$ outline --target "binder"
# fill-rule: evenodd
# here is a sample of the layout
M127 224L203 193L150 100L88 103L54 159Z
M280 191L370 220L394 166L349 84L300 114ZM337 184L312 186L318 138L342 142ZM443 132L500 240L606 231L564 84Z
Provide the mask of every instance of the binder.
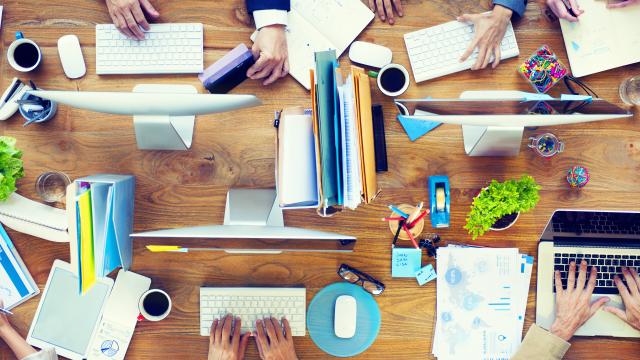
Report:
M370 80L363 68L352 67L345 82L337 65L334 51L316 53L317 69L310 71L312 115L305 115L303 108L291 108L283 110L279 116L276 144L276 180L279 196L280 208L287 209L317 207L320 216L328 216L344 208L354 209L363 203L367 204L374 200L377 194L377 184L373 122L371 106ZM311 122L311 126L300 127L293 133L289 128L291 121ZM291 166L291 162L299 162L299 166ZM297 137L293 141L287 137ZM312 154L315 149L315 161Z
M72 270L77 273L79 281L79 291L84 294L95 282L97 278L105 277L115 269L121 266L125 271L131 267L132 259L132 241L130 235L133 231L133 213L135 190L135 177L128 175L116 175L100 174L76 180L68 189L68 195L67 206L70 211L68 215L70 234L70 257Z

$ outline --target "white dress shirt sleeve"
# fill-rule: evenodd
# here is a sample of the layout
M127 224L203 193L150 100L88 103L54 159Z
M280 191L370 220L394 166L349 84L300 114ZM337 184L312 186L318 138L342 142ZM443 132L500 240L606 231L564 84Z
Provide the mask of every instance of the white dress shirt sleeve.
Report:
M256 25L256 29L259 30L263 27L271 25L278 24L286 26L288 25L288 12L284 10L257 10L253 12L254 21Z

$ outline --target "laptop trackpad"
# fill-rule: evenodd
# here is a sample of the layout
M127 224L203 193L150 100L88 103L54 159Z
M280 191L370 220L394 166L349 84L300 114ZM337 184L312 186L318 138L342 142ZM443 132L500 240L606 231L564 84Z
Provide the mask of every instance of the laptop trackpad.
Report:
M626 337L640 337L640 332L634 329L616 316L616 315L600 310L576 332L575 336L603 336ZM611 300L604 306L612 306L624 310L624 306L621 297L618 295L592 295L592 302L603 296L608 296Z

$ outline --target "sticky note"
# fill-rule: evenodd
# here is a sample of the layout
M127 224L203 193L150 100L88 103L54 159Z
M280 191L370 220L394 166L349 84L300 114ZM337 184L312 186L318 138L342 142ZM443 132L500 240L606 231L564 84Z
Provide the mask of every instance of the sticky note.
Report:
M560 101L581 101L590 102L592 101L592 97L587 95L580 95L566 94L562 94L560 99L562 100Z
M416 272L415 275L417 281L420 286L421 286L436 278L438 276L437 275L431 264L429 264L424 267Z
M413 248L392 248L392 277L415 277L415 273L421 268L421 264L422 250Z

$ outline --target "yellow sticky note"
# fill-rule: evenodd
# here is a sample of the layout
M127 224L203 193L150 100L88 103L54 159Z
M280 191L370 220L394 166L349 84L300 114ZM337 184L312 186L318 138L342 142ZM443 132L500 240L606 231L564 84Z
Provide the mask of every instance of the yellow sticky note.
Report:
M154 252L165 252L178 251L182 248L179 246L175 246L155 245L147 245L146 247L149 251Z
M91 203L91 191L87 190L78 197L78 203L80 215L80 252L81 264L80 268L81 284L81 293L84 293L94 285L96 281L93 234L92 208Z

